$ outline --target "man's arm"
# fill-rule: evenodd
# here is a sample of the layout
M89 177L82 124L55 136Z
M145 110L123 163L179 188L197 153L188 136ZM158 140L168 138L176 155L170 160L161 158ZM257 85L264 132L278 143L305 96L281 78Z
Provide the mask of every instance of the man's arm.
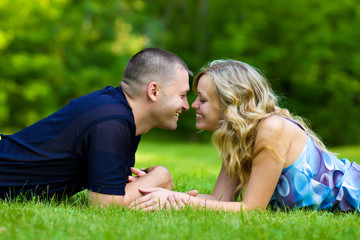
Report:
M147 174L139 178L135 181L128 183L125 188L125 196L119 195L111 195L99 193L88 190L89 199L94 205L99 206L110 206L119 205L123 207L127 206L136 199L143 195L138 191L139 188L148 187L161 187L167 189L171 189L173 186L173 181L169 172L165 167L161 166L157 166L155 167L149 168Z

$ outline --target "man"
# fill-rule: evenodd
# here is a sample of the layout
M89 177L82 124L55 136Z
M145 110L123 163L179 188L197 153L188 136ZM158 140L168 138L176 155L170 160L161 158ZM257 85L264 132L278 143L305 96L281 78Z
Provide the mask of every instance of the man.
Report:
M127 181L131 173L130 168L134 166L135 154L141 135L153 128L159 128L171 130L176 129L178 118L182 111L190 109L186 95L189 90L189 77L191 73L185 63L176 55L167 51L156 48L149 48L141 51L133 56L127 64L121 84L118 88L108 87L71 101L68 105L44 119L12 135L1 135L0 146L0 198L13 198L19 195L34 196L44 195L49 196L56 195L71 195L84 189L88 189L89 198L96 205L109 205L118 204L122 206L126 206L141 195L137 189L141 187L158 187L171 188L173 184L170 174L164 167L152 167L143 172L136 169L131 170L139 176L136 181Z

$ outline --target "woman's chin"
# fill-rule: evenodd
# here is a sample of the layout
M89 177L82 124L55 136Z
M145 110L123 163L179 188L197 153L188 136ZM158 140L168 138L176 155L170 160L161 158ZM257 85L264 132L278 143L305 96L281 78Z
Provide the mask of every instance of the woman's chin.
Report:
M201 124L197 123L196 124L196 128L199 130L205 130Z
M206 126L200 124L196 124L196 128L199 130L207 131L212 132L216 131L214 130L213 129Z

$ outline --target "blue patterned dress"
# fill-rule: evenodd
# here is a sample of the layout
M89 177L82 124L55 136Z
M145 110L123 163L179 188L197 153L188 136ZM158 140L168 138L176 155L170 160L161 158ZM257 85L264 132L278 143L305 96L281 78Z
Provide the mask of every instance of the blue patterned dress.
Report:
M293 164L282 171L280 178L278 182L274 193L269 204L271 206L282 208L298 208L310 206L317 210L321 209L347 211L357 209L359 212L360 198L360 167L356 162L351 163L346 159L338 159L333 153L326 153L321 150L309 135L305 147L301 154Z

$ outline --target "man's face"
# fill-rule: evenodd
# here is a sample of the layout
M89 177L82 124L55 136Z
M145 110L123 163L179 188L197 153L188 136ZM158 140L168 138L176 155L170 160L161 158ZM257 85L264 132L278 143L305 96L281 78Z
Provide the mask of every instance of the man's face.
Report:
M188 73L183 67L178 67L176 70L176 74L174 77L175 79L171 83L166 85L161 88L161 96L158 103L157 108L158 127L163 129L172 130L176 130L179 116L183 110L189 110L189 106L187 98L187 94L190 89L189 84L189 78Z

